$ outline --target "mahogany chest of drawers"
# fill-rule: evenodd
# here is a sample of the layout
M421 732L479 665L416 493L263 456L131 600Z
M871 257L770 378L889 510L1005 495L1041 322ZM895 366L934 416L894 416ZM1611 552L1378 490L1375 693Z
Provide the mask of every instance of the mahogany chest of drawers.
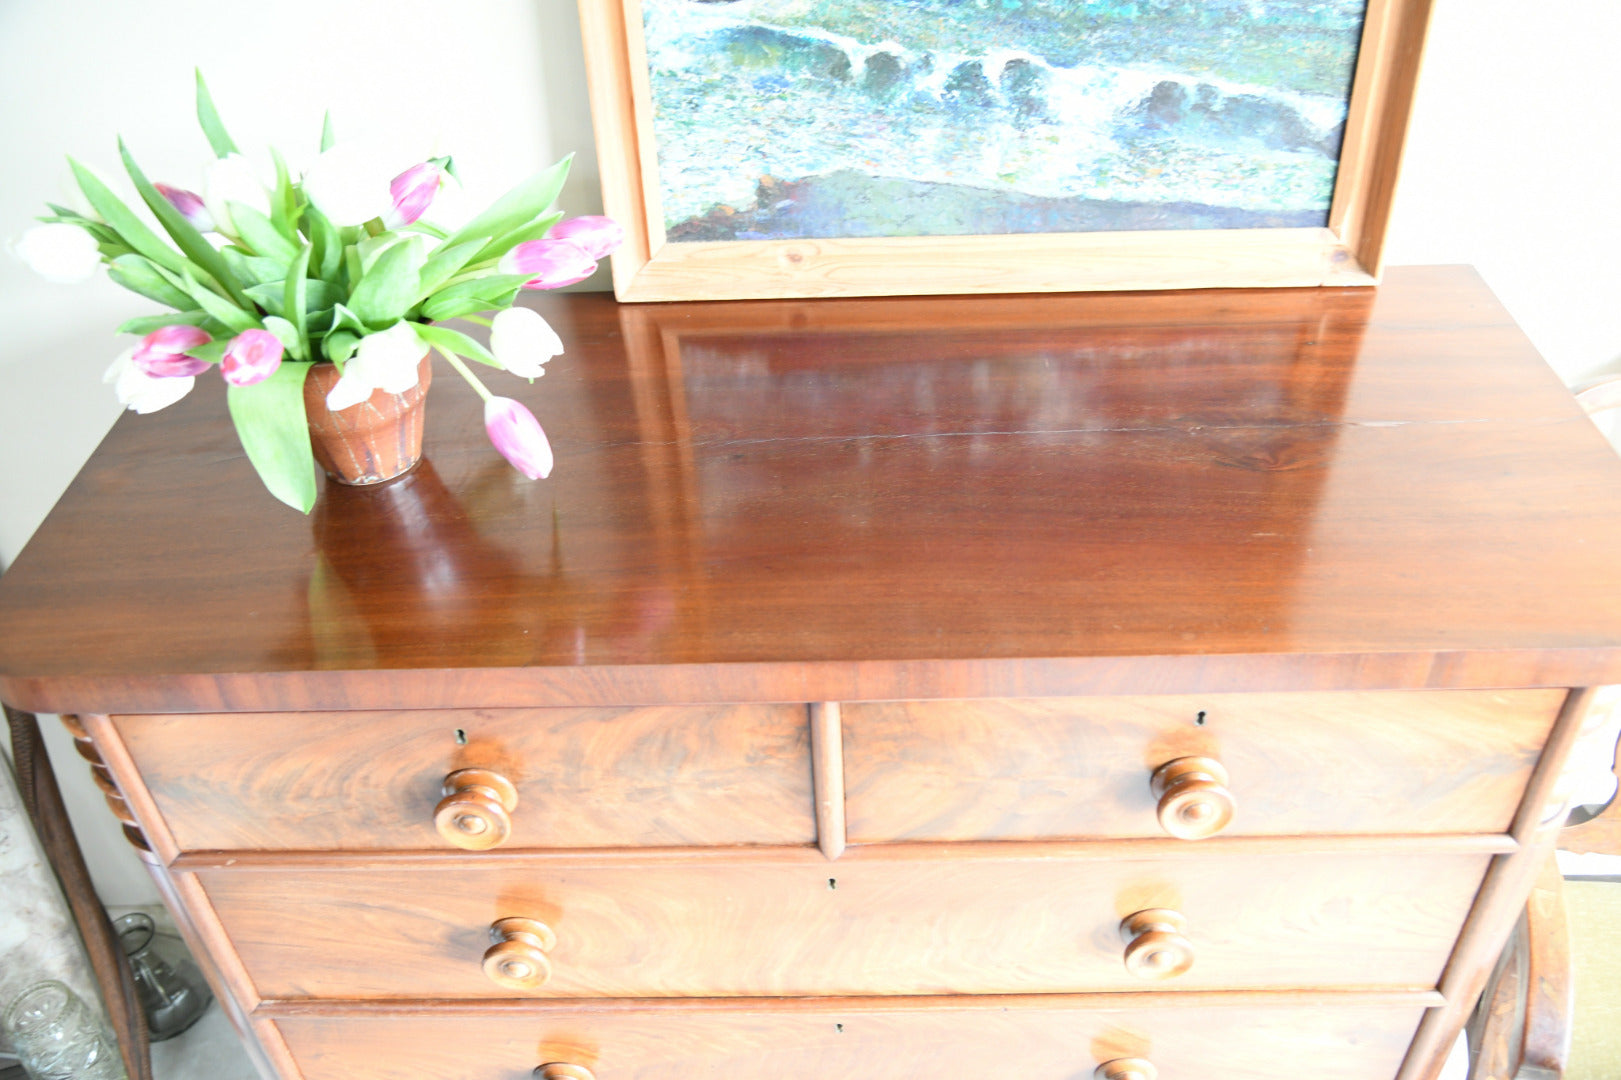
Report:
M1471 271L1395 270L1380 289L741 303L627 308L588 294L539 302L571 349L545 380L513 390L542 418L559 457L552 480L525 483L482 443L477 401L447 384L429 404L426 461L402 480L372 490L329 487L306 520L259 491L211 386L158 416L122 419L0 585L0 694L13 705L63 714L268 1077L442 1080L1019 1076L1022 1080L1433 1077L1477 994L1559 823L1564 762L1621 678L1621 465Z

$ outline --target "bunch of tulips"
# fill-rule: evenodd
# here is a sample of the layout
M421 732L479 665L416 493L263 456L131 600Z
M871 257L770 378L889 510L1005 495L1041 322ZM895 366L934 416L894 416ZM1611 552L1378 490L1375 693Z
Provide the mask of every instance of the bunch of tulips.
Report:
M473 360L533 380L564 345L538 312L512 304L522 289L555 289L587 278L624 237L619 225L604 217L565 218L551 208L568 173L568 157L525 181L453 231L431 223L432 211L455 174L451 158L424 160L399 172L334 139L329 115L316 159L297 179L273 149L274 181L264 182L230 139L199 72L196 115L215 156L198 191L149 181L120 140L120 153L129 178L162 234L131 210L93 171L69 159L85 205L81 210L56 205L14 245L24 260L53 281L81 280L103 265L113 281L170 309L130 320L118 329L141 338L117 357L106 376L123 405L144 414L184 398L199 377L215 366L226 384L230 414L247 455L272 495L307 513L315 503L316 485L302 390L307 369L324 359L341 370L325 402L334 411L358 407L378 391L400 394L417 385L419 364L429 349L439 353L484 400L487 432L496 449L531 480L549 475L553 455L538 420L518 401L491 394L467 364ZM455 318L489 327L489 347L446 323Z

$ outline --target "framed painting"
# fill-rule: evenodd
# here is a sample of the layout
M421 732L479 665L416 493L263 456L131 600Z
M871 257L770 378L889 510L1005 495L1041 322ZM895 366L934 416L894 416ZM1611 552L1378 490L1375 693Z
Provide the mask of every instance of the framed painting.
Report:
M1375 284L1381 271L1383 242L1432 0L579 0L606 210L626 226L627 242L613 258L614 293L623 301Z

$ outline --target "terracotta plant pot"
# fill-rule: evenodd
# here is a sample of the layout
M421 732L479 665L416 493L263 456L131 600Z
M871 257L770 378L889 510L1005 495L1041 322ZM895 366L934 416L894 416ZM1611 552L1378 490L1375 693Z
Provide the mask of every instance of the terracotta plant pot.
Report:
M401 395L378 390L365 402L333 413L326 405L326 396L340 376L333 363L313 364L304 382L304 398L315 459L331 478L347 485L375 485L405 474L420 461L426 395L431 382L430 357L425 354L418 367L418 384Z

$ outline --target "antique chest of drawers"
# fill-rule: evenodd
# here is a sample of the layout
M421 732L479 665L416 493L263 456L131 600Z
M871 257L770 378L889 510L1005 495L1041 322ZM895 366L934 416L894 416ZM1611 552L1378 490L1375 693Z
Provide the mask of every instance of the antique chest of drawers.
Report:
M121 420L0 586L0 692L9 703L65 717L267 1077L450 1080L1019 1076L1020 1080L1433 1077L1473 1002L1561 819L1563 766L1621 678L1621 465L1471 271L1394 270L1381 288L1072 297L743 303L623 309L596 295L541 302L571 350L546 380L522 389L559 453L552 480L525 483L479 442L478 402L449 387L430 404L425 462L378 489L327 488L307 521L262 495L209 387L161 415Z

